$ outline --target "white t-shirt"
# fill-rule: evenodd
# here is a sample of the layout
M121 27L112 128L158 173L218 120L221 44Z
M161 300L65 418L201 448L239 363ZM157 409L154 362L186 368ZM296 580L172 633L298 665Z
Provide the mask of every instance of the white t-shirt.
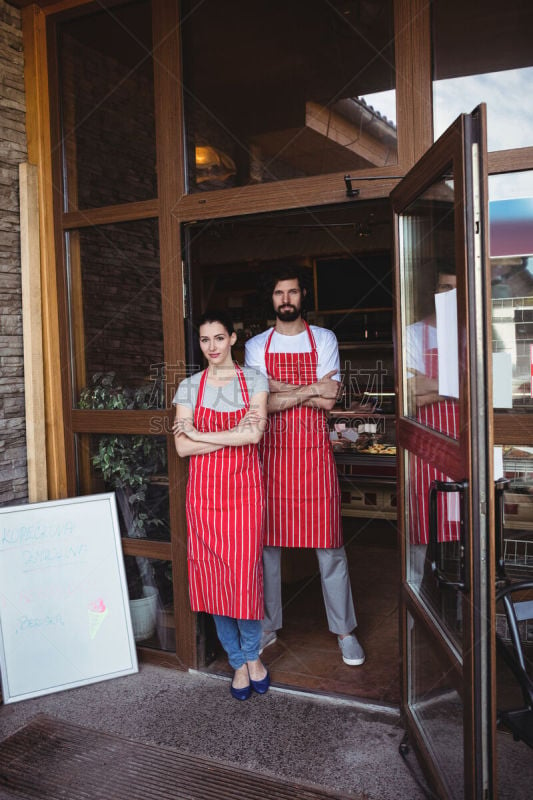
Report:
M405 343L407 378L411 377L415 374L413 370L417 372L421 375L426 375L427 371L426 364L426 355L428 350L432 350L437 348L437 332L435 323L431 323L426 320L422 320L407 326L405 333Z
M310 326L316 345L318 358L317 369L317 380L333 370L337 373L331 377L336 380L341 381L340 368L340 361L338 343L335 335L331 330L312 325ZM273 353L295 353L310 352L312 348L307 331L307 329L298 334L291 336L281 334L275 331L270 342L269 351ZM267 373L265 361L265 345L273 328L269 329L247 341L245 345L245 362L247 366L254 367L267 377Z

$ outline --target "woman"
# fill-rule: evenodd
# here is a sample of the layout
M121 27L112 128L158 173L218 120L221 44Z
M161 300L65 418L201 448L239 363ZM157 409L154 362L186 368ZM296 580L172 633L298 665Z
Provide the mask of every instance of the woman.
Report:
M257 446L266 425L268 384L259 372L250 368L241 369L232 359L231 349L237 338L230 318L223 311L203 314L198 326L200 347L208 363L207 369L182 381L172 403L176 404L176 419L173 428L178 455L190 457L186 502L188 534L188 563L190 596L192 610L213 613L218 636L235 671L230 688L232 696L240 700L249 699L252 689L261 695L268 690L271 677L259 658L263 612L262 533L264 503L262 475Z

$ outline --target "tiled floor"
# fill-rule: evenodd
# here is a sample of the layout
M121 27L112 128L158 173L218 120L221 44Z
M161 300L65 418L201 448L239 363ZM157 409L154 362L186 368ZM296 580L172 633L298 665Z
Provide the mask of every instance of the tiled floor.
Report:
M301 554L307 568L308 576L297 575L298 579L284 584L284 625L277 642L265 650L263 658L270 669L275 683L301 689L356 697L378 702L399 705L399 652L398 629L399 561L395 529L390 523L350 518L344 521L344 532L358 622L357 634L366 652L366 662L360 667L348 667L342 661L335 636L328 631L315 555L307 551ZM223 653L208 667L208 671L231 674ZM298 568L297 564L292 571L294 577Z

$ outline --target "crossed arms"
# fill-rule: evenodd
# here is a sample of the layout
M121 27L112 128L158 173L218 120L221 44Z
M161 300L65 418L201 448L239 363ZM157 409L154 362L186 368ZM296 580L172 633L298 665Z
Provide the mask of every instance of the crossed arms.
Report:
M174 439L177 452L181 457L211 453L228 446L240 446L258 443L262 437L267 425L267 392L260 392L252 397L250 407L237 426L227 431L207 432L200 432L194 426L194 414L192 409L181 404L176 405L176 415L173 427Z
M332 376L339 370L334 369L312 384L299 386L280 382L269 378L268 412L269 414L290 409L295 406L304 406L317 409L330 410L334 407L341 388L340 381L333 380Z

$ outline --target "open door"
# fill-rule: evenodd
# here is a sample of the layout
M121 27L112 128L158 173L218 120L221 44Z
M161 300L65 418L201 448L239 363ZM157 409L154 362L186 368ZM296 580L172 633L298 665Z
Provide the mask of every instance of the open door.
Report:
M408 735L437 794L443 798L495 798L494 762L495 710L494 684L495 652L493 624L495 587L493 543L494 513L492 466L491 399L490 281L487 270L487 199L485 107L480 105L471 115L461 115L392 192L395 219L396 271L396 328L400 504L399 525L402 543L402 608L403 712Z

